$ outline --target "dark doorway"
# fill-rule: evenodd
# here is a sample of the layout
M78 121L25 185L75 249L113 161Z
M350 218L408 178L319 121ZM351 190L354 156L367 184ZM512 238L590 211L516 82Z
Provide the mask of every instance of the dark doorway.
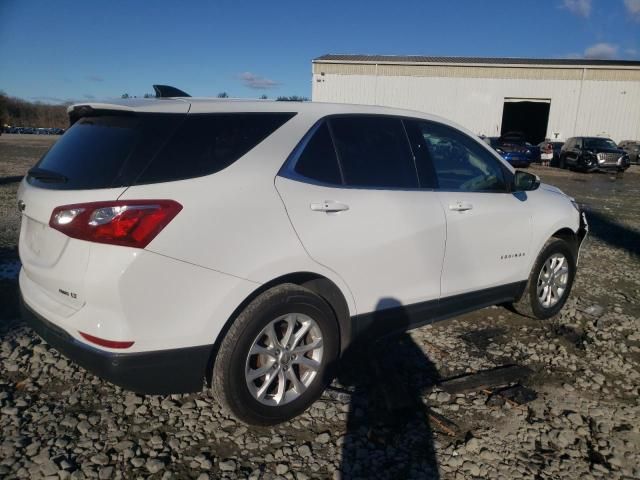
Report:
M542 101L524 101L505 101L504 105L501 130L501 135L510 132L522 132L526 140L535 145L545 140L548 122L550 106L550 102Z

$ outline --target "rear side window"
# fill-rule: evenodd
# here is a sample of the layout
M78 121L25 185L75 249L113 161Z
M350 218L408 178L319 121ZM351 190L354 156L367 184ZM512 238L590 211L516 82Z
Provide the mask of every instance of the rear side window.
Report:
M229 114L200 114L188 115L184 121L139 179L138 184L164 182L209 175L224 169L243 156L295 115L294 113L233 113Z
M333 143L328 127L326 123L322 123L317 129L305 147L298 159L295 166L295 171L299 174L309 179L324 183L338 185L342 184L342 180L337 158Z
M418 179L413 158L400 118L377 116L350 116L348 117L334 117L329 120L337 153L346 185L379 188L418 188Z
M57 189L87 189L106 188L130 185L162 144L163 139L167 137L184 117L179 115L105 115L80 118L52 147L37 164L28 177L29 182L42 188Z

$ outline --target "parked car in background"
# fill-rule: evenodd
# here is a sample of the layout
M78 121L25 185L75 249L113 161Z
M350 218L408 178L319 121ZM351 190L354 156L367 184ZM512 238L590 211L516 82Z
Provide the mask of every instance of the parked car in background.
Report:
M527 147L528 151L528 155L532 163L539 163L541 160L541 151L539 146L538 145L534 145L528 142L525 142L525 146Z
M65 131L65 129L54 127L40 127L36 128L30 127L24 127L10 126L6 126L2 128L3 133L20 134L26 134L49 135L62 135Z
M618 144L618 147L622 149L626 152L629 157L629 161L632 163L640 163L640 141L628 140L624 140Z
M489 144L508 162L513 166L517 168L527 168L539 155L539 149L532 149L533 146L526 141L522 133L518 132L510 132L498 137L489 137Z
M563 146L561 151L559 164L560 168L569 168L588 172L601 170L625 171L630 165L628 154L623 149L619 148L613 140L605 137L572 137L567 140Z

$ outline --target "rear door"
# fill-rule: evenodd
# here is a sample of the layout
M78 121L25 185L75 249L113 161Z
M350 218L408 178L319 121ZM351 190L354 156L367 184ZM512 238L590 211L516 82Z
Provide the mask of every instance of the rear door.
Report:
M445 217L435 191L420 189L414 160L401 119L393 117L359 116L332 117L319 124L303 142L283 171L276 179L276 185L295 229L308 253L313 259L338 273L348 285L354 296L359 314L438 298L440 293L440 279L445 239Z
M84 279L91 248L91 243L68 237L49 226L53 210L58 206L117 199L146 166L163 140L183 117L173 115L165 116L102 111L99 115L81 117L51 148L23 180L18 193L18 203L22 213L19 251L23 269L23 288L31 286L29 299L37 298L42 306L62 316L70 315L84 304Z
M438 197L447 217L447 236L441 283L441 297L447 297L513 283L526 279L532 229L530 207L525 193L510 194L511 172L480 143L464 133L447 125L429 121L414 121L407 125L409 132L416 132L422 139L438 183Z

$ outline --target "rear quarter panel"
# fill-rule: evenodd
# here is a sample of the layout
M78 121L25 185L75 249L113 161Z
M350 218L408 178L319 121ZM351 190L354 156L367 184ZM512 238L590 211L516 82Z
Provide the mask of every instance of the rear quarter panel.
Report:
M317 116L299 113L264 141L232 165L212 175L187 180L129 187L119 199L169 198L179 202L184 208L161 233L147 246L147 250L205 268L260 284L293 272L312 272L329 278L341 289L347 301L351 313L355 315L355 304L346 283L336 273L312 260L304 249L292 226L274 184L277 173L302 136L317 121Z

